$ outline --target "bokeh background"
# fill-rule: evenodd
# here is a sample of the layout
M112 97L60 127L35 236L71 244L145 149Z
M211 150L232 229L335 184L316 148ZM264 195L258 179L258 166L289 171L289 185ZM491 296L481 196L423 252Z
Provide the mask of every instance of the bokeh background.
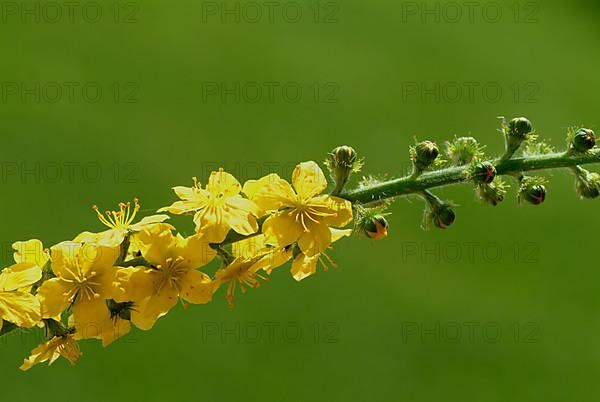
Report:
M60 2L3 2L0 26L2 99L0 104L1 218L2 266L11 263L10 242L39 237L48 245L71 238L81 231L102 229L89 206L113 207L117 202L139 197L145 214L174 201L170 186L190 183L194 174L204 181L210 170L222 166L244 180L275 171L287 177L298 160L323 160L327 151L340 144L351 144L367 159L364 174L398 175L406 170L407 150L415 135L442 143L456 135L474 134L495 155L503 149L496 116L527 115L543 137L562 148L567 127L575 124L598 128L599 3L591 1L481 2L403 2L388 0L282 1L272 6L253 2L148 1L77 3L72 13ZM69 399L82 401L187 400L340 401L598 401L600 278L597 260L598 203L576 199L573 176L566 170L552 172L547 201L542 207L518 206L513 193L497 209L478 203L469 185L446 188L435 193L458 204L456 225L445 231L421 231L422 201L402 198L392 206L390 238L380 243L356 237L339 243L333 256L340 266L296 284L284 267L274 273L270 282L237 298L235 309L228 308L222 293L210 305L176 308L149 332L136 331L105 350L94 341L82 344L84 356L75 369L63 361L22 374L17 367L37 342L33 333L0 339L2 399L16 401ZM190 221L176 220L185 234L191 231Z

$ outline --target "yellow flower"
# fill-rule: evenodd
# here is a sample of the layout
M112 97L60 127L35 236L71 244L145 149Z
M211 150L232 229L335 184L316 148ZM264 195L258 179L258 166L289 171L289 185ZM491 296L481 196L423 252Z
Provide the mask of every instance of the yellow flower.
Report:
M211 261L216 253L202 236L196 235L184 239L181 235L173 236L170 225L158 224L139 233L139 244L142 255L154 268L139 267L119 270L117 281L120 285L120 293L114 299L119 302L134 301L134 307L131 312L131 321L140 328L146 330L151 329L157 320L168 313L174 306L180 298L192 304L206 304L212 299L212 284L210 276L196 269Z
M23 262L4 269L0 274L0 329L2 325L2 320L12 323L20 327L34 327L41 319L41 313L40 302L34 295L30 294L28 288L42 278L42 271L36 264L29 262Z
M331 259L326 253L324 249L322 252L311 256L309 256L301 252L293 260L291 271L293 277L298 281L300 281L316 273L318 263L320 263L326 272L328 269L328 264L335 268L336 266ZM332 243L340 239L345 236L350 236L352 229L343 230L331 229L331 241Z
M140 208L138 199L134 199L133 209L130 202L124 203L119 203L119 211L106 211L105 216L100 212L97 206L93 206L101 223L102 223L110 229L99 233L85 232L78 235L73 241L76 242L95 243L109 247L113 247L121 244L126 236L131 233L137 233L154 224L163 222L170 218L166 215L154 215L145 217L137 223L133 223Z
M292 176L293 187L274 173L259 180L247 182L244 187L244 193L257 204L260 209L266 211L276 211L263 222L262 230L268 243L284 246L297 242L303 254L312 257L326 250L332 241L330 226L341 227L352 221L352 206L350 202L338 197L327 195L319 195L327 188L327 182L321 169L315 162L309 161L297 165Z
M34 365L49 361L49 365L53 364L61 355L73 365L75 364L81 355L80 349L72 334L66 334L63 336L57 336L33 349L29 358L24 360L24 362L20 368L21 370L26 371L33 367Z
M226 298L230 307L234 306L233 302L237 285L239 284L241 289L242 293L246 293L246 286L252 288L256 288L260 286L259 278L267 281L267 278L260 274L262 267L259 263L261 256L248 259L243 257L237 257L227 266L218 270L215 274L214 287L215 293L221 285L228 283Z
M293 248L290 246L280 247L267 244L265 236L261 234L262 235L256 235L244 240L233 243L232 248L232 253L234 257L242 257L249 260L255 257L259 257L256 263L256 268L261 268L269 274L276 268L284 264L292 258L292 252Z
M90 243L84 245L74 242L63 242L51 248L52 270L57 277L45 281L39 289L37 293L41 303L43 319L55 317L70 307L73 313L69 320L75 328L75 339L102 339L103 345L106 346L129 331L129 325L116 325L121 324L112 320L111 315L106 303L115 295L116 289L113 284L118 268L113 265L119 253L119 247L108 247Z
M43 269L46 264L50 259L50 256L48 250L44 248L42 242L36 239L26 241L16 242L12 244L12 248L15 250L14 255L14 259L16 263L32 262Z
M197 233L202 233L207 240L213 243L222 243L230 229L242 235L249 235L254 233L259 229L255 217L258 213L258 208L253 202L240 196L241 184L232 176L221 169L217 172L212 172L205 190L194 177L194 186L190 188L179 186L172 188L181 201L177 201L168 207L161 208L158 212L167 211L174 214L194 213L194 221Z

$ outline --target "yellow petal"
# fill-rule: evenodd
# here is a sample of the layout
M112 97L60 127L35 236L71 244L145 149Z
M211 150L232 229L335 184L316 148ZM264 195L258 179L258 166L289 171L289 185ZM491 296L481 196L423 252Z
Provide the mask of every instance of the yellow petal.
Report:
M163 222L169 219L169 215L164 215L154 215L145 217L135 224L129 226L129 230L134 232L138 232L146 228L147 226Z
M129 333L131 328L131 322L128 320L124 320L117 317L108 321L105 321L105 325L102 329L101 338L103 347L106 347L121 337Z
M39 300L33 294L22 292L0 292L0 319L13 323L20 327L25 327L27 328L35 326L41 319L41 309Z
M257 216L261 216L264 211L272 211L280 209L285 206L292 206L295 201L296 196L290 184L281 178L276 174L270 174L258 180L251 180L245 183L243 191L249 199L255 202L260 210Z
M296 281L300 281L316 273L316 267L318 260L319 256L318 255L311 257L309 257L303 254L299 254L294 260L292 264L291 271L292 275Z
M155 291L158 287L162 278L162 274L158 271L153 269L149 269L145 267L136 267L134 268L126 268L118 269L115 278L115 282L111 296L115 300L120 303L132 301L137 304L141 303L146 299L153 295Z
M231 197L226 198L224 202L229 208L238 210L244 212L248 214L257 215L260 210L254 202L239 195L236 195Z
M195 235L185 238L178 238L178 240L172 255L176 258L179 257L183 257L185 261L181 263L192 269L195 269L203 266L210 262L216 256L216 252L210 245L206 238L200 235Z
M273 215L266 219L262 226L262 231L266 238L265 242L272 244L276 244L280 246L285 246L297 241L303 232L302 225L294 219L290 213L285 211L283 211Z
M46 280L38 290L37 295L40 301L42 316L44 318L51 318L60 314L70 306L72 297L74 296L75 288L73 282L68 282L60 278L51 278L53 279Z
M202 189L198 187L191 187L177 186L172 189L178 197L182 200L187 201L194 201L199 205L204 204L207 202L209 195L208 191Z
M27 287L39 281L42 276L42 272L39 266L32 262L22 262L24 263L19 263L5 269L0 272L0 292L16 290Z
M353 230L351 229L345 229L341 230L341 229L330 228L331 234L331 243L333 243L339 240L344 237L348 237L352 234Z
M347 200L338 197L326 195L321 195L311 199L309 203L310 207L323 215L318 218L319 222L323 223L329 226L343 227L353 219L352 204Z
M249 235L255 233L258 229L258 225L256 219L250 213L243 209L239 209L232 206L231 208L224 210L224 219L231 228L236 232L243 235Z
M313 223L308 225L309 231L302 234L298 241L298 246L304 254L310 257L317 255L326 251L331 242L332 235L329 227L325 225L315 224Z
M171 205L167 207L160 208L157 212L168 212L177 215L186 214L184 213L194 212L205 207L206 204L200 204L194 201L176 201Z
M230 197L239 194L241 190L241 185L234 176L221 170L216 172L212 172L209 178L208 183L206 189L210 193L212 197Z
M203 235L206 240L212 243L221 243L226 237L231 227L223 220L222 211L218 211L214 208L205 208L194 215L194 222L196 225L196 232Z
M50 365L60 357L61 355L67 359L70 363L74 365L81 355L80 349L77 343L72 336L66 336L64 337L55 337L33 349L29 358L24 360L23 365L19 368L23 371L26 371L35 365L48 361Z
M159 318L167 314L177 302L178 298L177 290L166 284L150 297L135 307L131 314L131 319L134 324L141 329L146 330L150 330Z
M249 180L244 183L242 191L249 199L253 199L258 193L272 183L276 183L282 180L277 174L273 173L256 180Z
M307 162L303 162L296 166L292 176L292 182L297 193L302 199L310 199L325 190L327 186L327 181L320 167L313 161L309 161Z
M104 333L109 328L111 328L112 320L110 316L110 312L107 306L104 298L93 298L79 297L73 305L72 309L73 313L70 323L76 328L75 339L101 339L104 337L110 337L113 335Z
M83 245L78 256L79 260L79 264L84 274L87 274L93 272L100 272L101 270L111 268L119 256L120 250L117 245L111 246L90 243Z
M26 241L18 242L13 243L12 247L15 251L14 255L14 259L16 263L28 262L32 262L43 268L46 263L49 259L49 255L47 250L45 250L41 241L36 239Z
M278 248L272 251L261 258L257 263L257 267L261 268L270 274L274 269L281 266L291 259L293 255L293 250L291 246L286 248Z
M111 229L99 233L83 232L76 236L73 240L73 242L82 243L95 243L103 246L110 247L116 247L120 245L123 241L125 237L128 233L127 229Z
M164 264L164 262L170 255L171 250L175 247L176 240L171 231L171 225L161 223L153 225L138 233L137 238L139 247L143 257L149 262L154 265Z
M182 284L181 297L187 301L194 304L206 304L212 300L213 288L212 282L209 276L202 272L195 270L190 270L182 279Z

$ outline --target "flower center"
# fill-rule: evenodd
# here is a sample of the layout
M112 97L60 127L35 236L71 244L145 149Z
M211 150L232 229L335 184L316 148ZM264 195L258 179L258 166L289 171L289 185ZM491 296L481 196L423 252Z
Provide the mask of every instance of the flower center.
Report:
M119 203L119 211L106 211L104 216L99 210L97 206L93 206L93 208L96 212L100 221L105 225L111 229L120 229L124 230L128 228L134 220L140 208L137 197L134 201L133 209L130 202L124 203L123 202Z
M182 287L181 283L184 275L188 272L189 268L183 264L182 264L185 258L180 256L174 259L170 257L165 260L164 264L160 264L156 267L163 273L163 279L160 285L159 290L164 286L167 285L177 290L177 291L181 291Z

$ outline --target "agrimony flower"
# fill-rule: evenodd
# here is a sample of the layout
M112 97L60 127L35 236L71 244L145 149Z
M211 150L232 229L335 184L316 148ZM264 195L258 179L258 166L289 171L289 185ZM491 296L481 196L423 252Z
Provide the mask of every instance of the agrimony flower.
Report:
M352 221L352 206L350 202L338 197L320 194L327 188L327 181L320 167L313 160L297 165L292 176L293 187L274 173L256 181L250 181L245 184L244 191L258 206L263 211L275 211L263 223L262 230L266 242L283 247L297 242L303 254L312 257L327 249L332 240L330 226L341 227Z
M74 366L81 355L81 352L79 346L74 338L73 333L67 333L61 336L56 336L44 343L33 349L29 358L24 360L24 362L20 368L22 371L26 371L30 369L35 365L48 361L50 366L52 364L61 356L68 360Z
M38 296L41 303L43 319L55 317L70 307L72 310L71 323L76 328L75 339L102 339L103 345L106 346L129 331L129 325L117 326L111 317L106 301L112 298L115 291L113 284L118 268L113 265L119 254L119 248L92 244L85 244L74 242L63 242L51 248L52 270L57 277L45 281L38 290Z
M196 235L185 238L180 235L174 236L170 225L159 224L138 233L140 251L144 259L150 263L153 268L141 267L119 270L117 280L120 290L114 299L119 303L130 302L134 303L133 307L130 312L131 321L140 328L146 330L151 329L157 320L168 313L180 299L193 304L206 304L212 299L213 287L210 277L197 269L205 265L213 259L217 253L209 246L209 242L200 235Z
M241 185L232 175L220 169L217 173L212 171L205 189L194 177L194 186L190 188L181 186L173 187L174 192L182 201L177 201L168 207L161 208L158 212L167 211L174 214L180 214L193 213L197 233L202 233L205 239L213 243L219 243L223 241L230 229L242 235L249 235L254 233L259 229L255 217L258 213L257 206L251 201L241 196Z
M325 249L320 252L312 255L308 255L302 252L298 253L294 258L291 269L291 274L296 281L300 281L316 273L317 267L320 264L325 271L329 271L329 267L337 267L331 258L327 254ZM331 236L331 243L335 242L343 237L351 235L352 231L351 229L342 230L330 228ZM331 245L327 248L331 249Z

